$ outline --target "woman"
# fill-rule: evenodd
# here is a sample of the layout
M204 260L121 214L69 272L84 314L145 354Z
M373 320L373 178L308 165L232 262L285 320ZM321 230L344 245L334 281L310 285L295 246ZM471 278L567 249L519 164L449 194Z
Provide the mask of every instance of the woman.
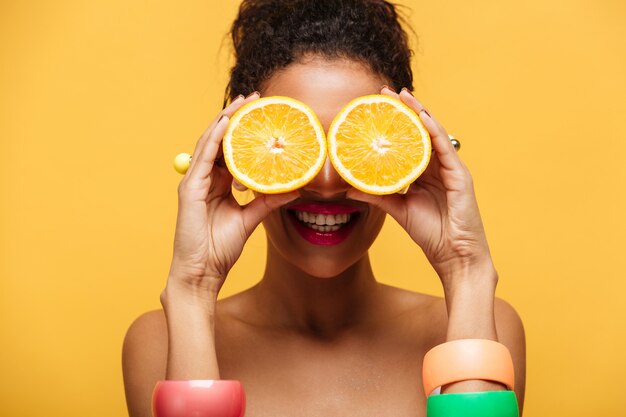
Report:
M508 347L514 359L518 403L523 406L525 375L525 341L522 323L512 306L494 297L498 276L493 265L475 197L470 173L455 151L444 129L412 94L411 51L394 6L381 0L248 0L243 2L232 29L236 57L227 94L230 101L197 142L190 167L179 186L179 205L173 257L166 287L161 296L163 310L145 313L131 325L124 343L123 360L125 387L130 417L150 416L150 396L158 379L235 379L243 382L247 398L247 416L424 416L427 393L423 393L421 370L424 354L433 347L450 340L476 338L496 340ZM337 112L353 98L380 92L400 99L417 113L432 136L434 153L427 170L405 193L382 197L360 193L342 180L328 160L315 179L299 190L281 195L258 195L248 206L240 207L231 194L232 178L219 158L219 146L230 116L244 104L263 96L284 95L303 101L315 111L326 131ZM378 234L388 213L402 226L426 256L442 281L445 298L410 292L376 282L367 253ZM262 221L269 242L265 271L259 284L234 296L217 301L218 292L252 232ZM332 214L347 208L358 213L352 216L353 229L339 244L321 245L303 238L288 218L302 210L333 223L342 222ZM506 389L499 383L475 379L442 386L441 393ZM245 98L238 94L258 90Z

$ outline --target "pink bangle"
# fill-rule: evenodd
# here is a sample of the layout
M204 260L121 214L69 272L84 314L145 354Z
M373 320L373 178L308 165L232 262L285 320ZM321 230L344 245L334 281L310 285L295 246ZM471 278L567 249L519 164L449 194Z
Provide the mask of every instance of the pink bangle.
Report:
M245 394L241 382L236 380L193 380L177 381L167 380L157 382L152 394L152 409L153 417L243 417L245 410Z

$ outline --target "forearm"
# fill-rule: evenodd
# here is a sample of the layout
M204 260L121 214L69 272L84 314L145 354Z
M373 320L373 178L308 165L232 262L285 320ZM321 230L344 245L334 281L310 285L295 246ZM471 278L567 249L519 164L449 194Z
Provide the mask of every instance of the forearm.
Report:
M215 300L213 296L201 294L195 294L168 286L161 295L161 301L166 315L168 331L168 350L166 380L197 380L220 379L215 347L215 334L214 330L215 316Z
M490 262L480 266L461 268L457 271L457 276L447 281L455 285L444 289L448 315L447 341L462 339L485 339L498 341L495 322L494 307L496 285L498 280L497 273ZM507 389L504 385L494 382L478 380L471 380L454 383L443 387L441 393L470 392Z

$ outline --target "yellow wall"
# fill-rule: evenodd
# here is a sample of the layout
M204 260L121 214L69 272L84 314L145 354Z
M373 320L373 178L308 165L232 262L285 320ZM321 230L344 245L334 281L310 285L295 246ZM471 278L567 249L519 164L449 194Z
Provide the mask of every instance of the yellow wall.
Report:
M0 399L0 416L120 416L126 414L119 357L126 326L140 313L158 307L171 256L179 176L170 163L179 151L192 151L196 140L220 106L227 73L226 50L219 51L220 41L236 11L236 2L197 0L176 2L43 0L0 2ZM462 156L472 170L494 258L501 276L498 294L515 305L525 322L528 344L527 417L558 416L617 416L626 411L623 389L626 366L625 248L626 172L624 115L626 107L626 3L620 0L461 1L406 1L414 10L411 20L421 38L415 63L417 95L463 144ZM373 250L374 265L382 281L413 290L441 294L438 281L413 244L390 219ZM255 234L223 290L226 296L255 283L261 270L264 239L261 231Z

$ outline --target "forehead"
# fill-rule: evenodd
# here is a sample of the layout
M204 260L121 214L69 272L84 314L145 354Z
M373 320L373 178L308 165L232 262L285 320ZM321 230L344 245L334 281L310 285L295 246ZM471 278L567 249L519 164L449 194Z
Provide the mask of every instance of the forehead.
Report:
M330 60L322 58L310 58L292 64L276 72L264 82L261 92L263 96L288 96L303 102L312 108L327 131L334 117L349 101L360 96L380 93L381 86L387 82L363 64L356 61L341 59Z

